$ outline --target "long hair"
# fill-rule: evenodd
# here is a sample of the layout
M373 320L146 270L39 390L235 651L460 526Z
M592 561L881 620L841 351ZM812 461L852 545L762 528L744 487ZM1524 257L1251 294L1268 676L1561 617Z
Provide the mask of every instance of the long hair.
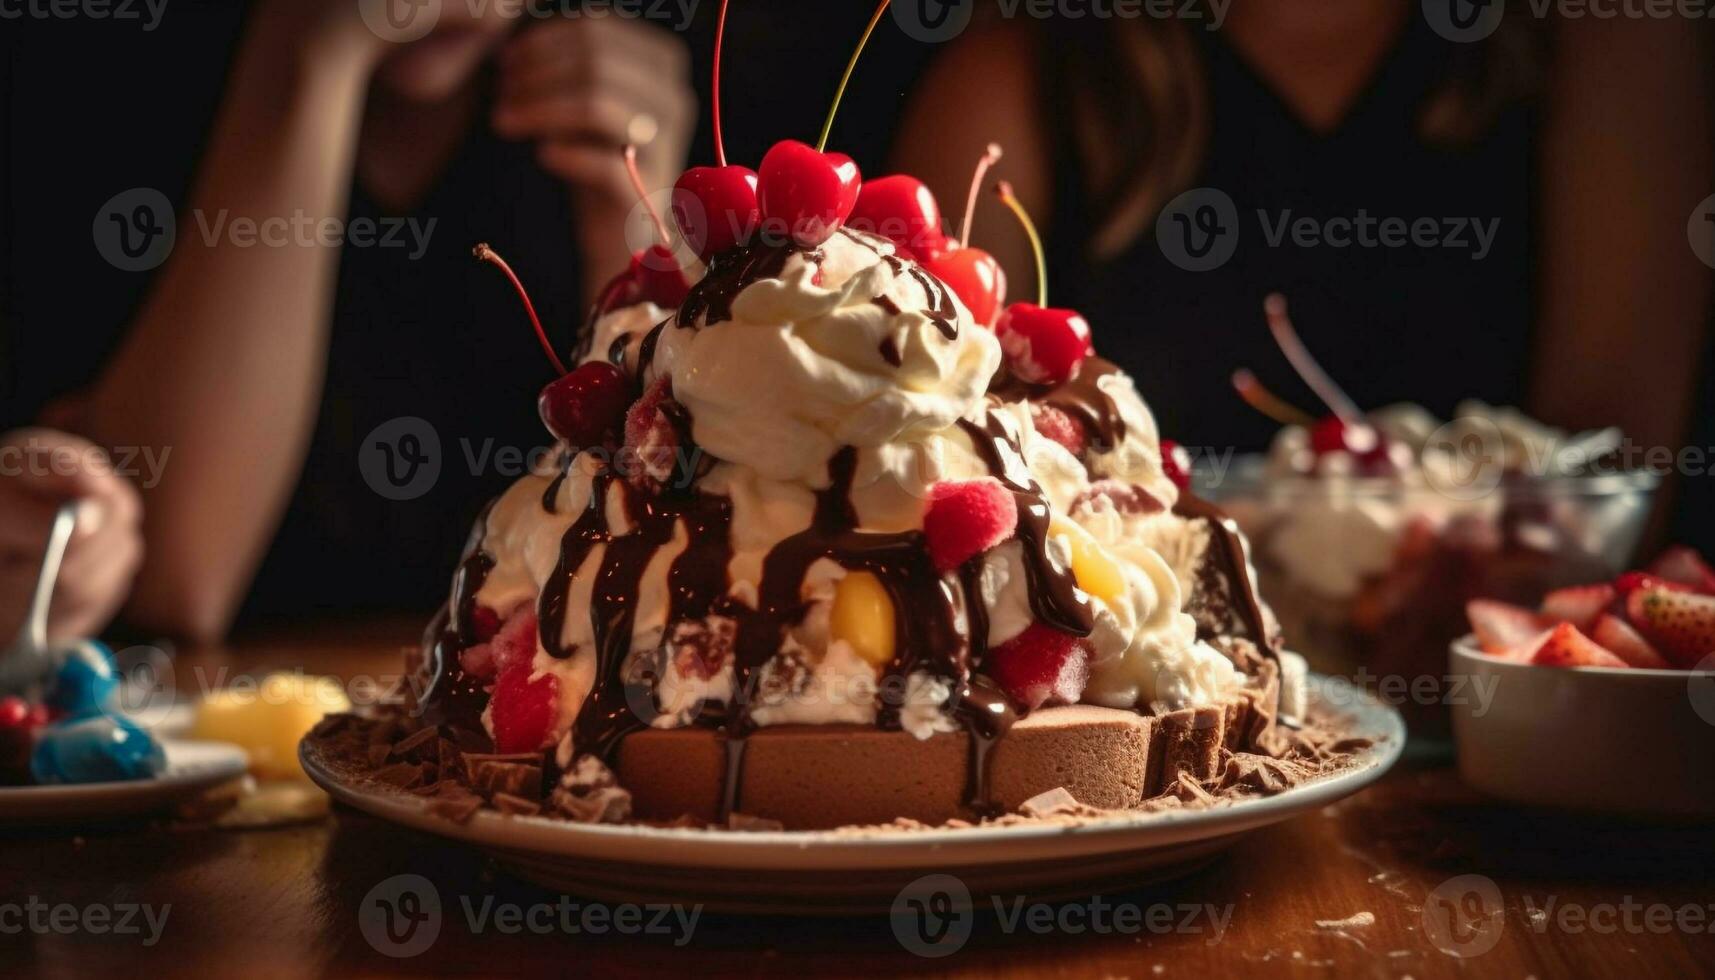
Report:
M1051 18L1041 35L1042 115L1054 146L1070 147L1088 221L1081 251L1087 259L1099 262L1117 257L1150 226L1163 204L1193 184L1205 158L1210 129L1210 95L1202 50L1192 34L1196 20L1142 17L1125 19ZM1417 129L1426 144L1442 147L1466 146L1485 135L1505 109L1531 98L1540 90L1546 59L1545 33L1536 18L1507 18L1486 41L1458 46L1442 79L1418 108Z

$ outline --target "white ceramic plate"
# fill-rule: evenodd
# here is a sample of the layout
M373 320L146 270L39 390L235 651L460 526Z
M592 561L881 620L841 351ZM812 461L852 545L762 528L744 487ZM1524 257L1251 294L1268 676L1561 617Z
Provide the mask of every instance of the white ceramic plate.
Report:
M165 739L161 742L167 759L167 771L160 777L145 780L50 786L0 787L0 825L40 824L70 822L89 823L153 812L244 773L249 763L245 751L234 745L218 742Z
M887 910L903 886L930 872L956 874L975 895L1006 893L1045 899L1129 887L1181 874L1203 863L1248 832L1327 805L1372 784L1398 759L1406 737L1399 714L1341 679L1312 677L1310 698L1352 718L1351 734L1375 740L1355 766L1272 797L1243 800L1207 809L1130 815L1074 826L1030 825L920 831L888 830L857 836L836 831L737 832L582 824L482 810L464 825L431 815L423 798L339 772L306 743L300 753L307 774L339 802L410 828L479 846L519 876L553 889L613 901L702 903L714 911L816 914Z

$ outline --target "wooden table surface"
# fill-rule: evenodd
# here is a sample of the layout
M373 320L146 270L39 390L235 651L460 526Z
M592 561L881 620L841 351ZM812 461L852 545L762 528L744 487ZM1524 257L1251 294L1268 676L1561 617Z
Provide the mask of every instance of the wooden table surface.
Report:
M992 913L978 916L968 941L949 957L928 960L904 950L887 917L820 920L702 915L686 937L472 932L460 904L553 905L562 898L507 877L477 853L343 809L316 823L265 830L235 831L168 825L0 830L0 975L65 977L120 974L287 976L389 972L883 976L898 973L1119 977L1321 976L1430 977L1715 976L1715 831L1581 823L1487 804L1463 788L1447 768L1402 765L1376 786L1349 800L1252 835L1212 864L1181 880L1062 908L1053 914L1072 928L1010 929ZM400 644L411 642L414 624L365 623L285 633L224 649L181 653L176 681L185 690L268 668L296 668L385 681L397 670ZM371 888L406 872L428 878L447 912L429 950L406 960L382 955L360 928L359 910ZM139 911L136 934L120 936L53 924L89 914L121 916L144 906L166 917L153 941ZM1158 927L1095 932L1097 917L1104 926L1140 922ZM1544 765L1574 764L1544 746Z

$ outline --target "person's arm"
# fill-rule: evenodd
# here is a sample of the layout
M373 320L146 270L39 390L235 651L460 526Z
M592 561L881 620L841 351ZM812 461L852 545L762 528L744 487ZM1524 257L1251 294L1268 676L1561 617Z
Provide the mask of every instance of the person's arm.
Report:
M1571 427L1618 425L1642 446L1678 447L1685 436L1709 307L1711 274L1690 249L1686 227L1696 205L1714 190L1709 123L1711 81L1703 32L1680 20L1570 20L1559 25L1541 152L1542 298L1533 372L1532 409L1548 422Z
M285 216L343 217L364 93L382 43L340 5L278 0L262 4L251 19L189 206L179 218L175 249L120 349L89 395L87 433L102 445L149 447L167 459L158 485L145 491L145 560L128 613L139 625L194 639L216 638L227 628L277 525L304 460L321 389L338 248L239 244L223 234L205 241L218 222Z
M927 183L941 209L950 235L958 236L974 168L991 142L1000 144L1005 155L989 173L987 184L1008 179L1019 199L1040 224L1047 225L1053 204L1051 162L1035 93L1038 83L1036 48L1028 27L1005 23L968 30L934 61L919 84L899 130L891 160L895 172L910 174ZM1008 278L1008 299L1034 299L1035 270L1029 243L1016 221L985 187L979 195L971 244L994 255Z

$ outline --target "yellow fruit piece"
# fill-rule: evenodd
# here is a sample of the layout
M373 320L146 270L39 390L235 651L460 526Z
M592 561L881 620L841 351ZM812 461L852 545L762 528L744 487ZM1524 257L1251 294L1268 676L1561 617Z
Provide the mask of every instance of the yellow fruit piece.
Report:
M1113 607L1125 595L1126 581L1119 563L1111 557L1087 534L1062 522L1056 521L1049 531L1054 535L1063 535L1070 546L1072 569L1079 588Z
M229 742L244 748L249 755L251 772L260 779L306 779L298 760L298 743L325 714L350 710L350 702L334 678L281 673L268 675L258 681L240 676L226 689L212 693L199 705L192 731L192 738Z
M895 653L895 612L891 599L879 580L871 572L851 571L846 574L837 585L830 617L830 632L833 640L847 642L861 658L880 669L892 661Z

